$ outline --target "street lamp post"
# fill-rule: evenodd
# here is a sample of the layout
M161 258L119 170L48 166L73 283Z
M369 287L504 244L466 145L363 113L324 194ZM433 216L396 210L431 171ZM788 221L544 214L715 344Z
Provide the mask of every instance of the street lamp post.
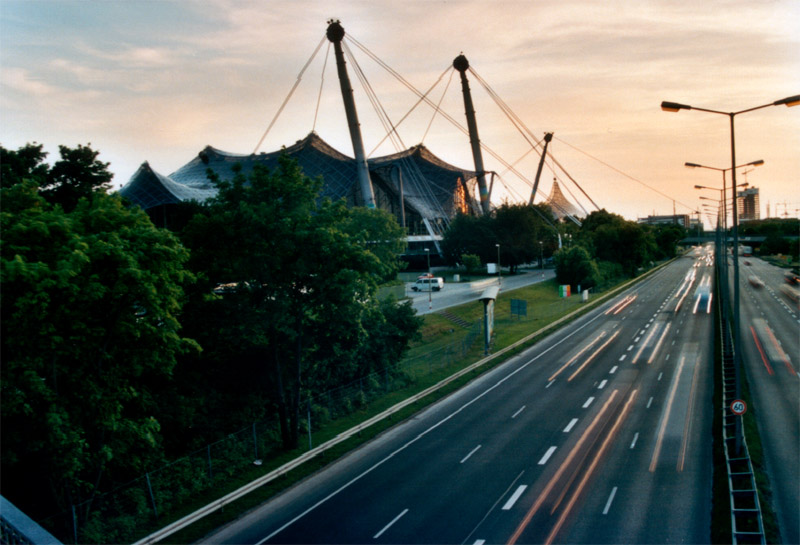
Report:
M497 256L498 278L498 285L501 286L502 284L501 272L500 251L500 244L498 243L496 244L497 250Z
M428 279L429 304L429 312L432 312L432 296L433 286L431 282L432 277L431 273L430 262L430 248L425 248L426 255L427 259Z
M790 107L800 104L800 95L795 95L766 104L734 112L728 112L696 107L679 103L664 101L660 104L663 111L678 112L682 110L695 110L728 116L730 123L731 161L731 171L732 175L731 190L735 194L736 180L736 164L734 119L736 115L753 111L772 106L784 105ZM740 297L739 292L739 266L738 254L733 256L734 270L734 299L733 303L734 309L734 367L737 399L741 397L741 387L739 373L741 358L741 340L739 308ZM738 252L738 215L736 206L733 206L733 245L736 252ZM741 432L737 428L736 441L736 450L738 455L741 448Z
M542 272L542 277L544 276L543 269L543 241L539 241L540 249L540 268Z

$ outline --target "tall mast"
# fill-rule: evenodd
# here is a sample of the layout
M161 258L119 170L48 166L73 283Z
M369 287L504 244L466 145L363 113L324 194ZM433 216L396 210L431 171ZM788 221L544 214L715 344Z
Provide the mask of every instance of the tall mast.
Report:
M364 149L357 112L354 100L352 87L348 75L341 42L344 37L345 32L339 21L333 19L328 21L329 25L325 35L334 46L338 75L356 163L359 182L365 206L369 208L376 208L375 200Z
M535 196L537 191L540 178L541 174L547 151L548 144L552 139L554 133L545 133L544 139L545 143L543 149L538 166L536 175L531 195L529 202L529 205L533 205Z
M478 182L482 212L486 215L490 213L490 205L489 192L486 183L485 174L474 108L466 72L469 67L469 62L463 54L455 58L453 62L454 68L460 72L462 91L464 98L465 110L470 140Z

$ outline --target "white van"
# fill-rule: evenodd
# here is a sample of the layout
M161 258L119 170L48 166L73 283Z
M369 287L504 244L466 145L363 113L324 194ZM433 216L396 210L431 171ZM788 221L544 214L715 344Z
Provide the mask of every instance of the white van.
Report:
M443 278L439 277L418 278L412 286L412 290L417 291L440 291L444 286L444 282Z

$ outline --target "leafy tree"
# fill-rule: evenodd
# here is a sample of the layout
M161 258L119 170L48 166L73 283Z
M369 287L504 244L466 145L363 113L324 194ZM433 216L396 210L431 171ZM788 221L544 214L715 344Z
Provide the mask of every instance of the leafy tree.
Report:
M501 262L510 267L510 271L514 273L518 265L538 260L541 250L539 243L545 236L544 231L545 227L544 220L540 217L541 212L530 206L522 204L516 205L504 204L495 211L493 225L502 254Z
M396 278L397 274L406 264L400 260L399 256L405 251L407 244L403 229L389 212L383 210L358 207L349 210L341 229L354 240L361 244L378 258L378 269L375 274L379 283L387 282Z
M674 224L664 225L652 226L651 232L654 232L654 240L656 248L654 257L658 259L672 258L677 254L677 242L686 237L686 229L679 225Z
M495 245L498 241L492 223L492 218L488 216L470 216L460 213L451 223L443 238L441 245L446 262L452 265L459 264L461 256L467 254L477 255L483 263L495 262L497 258Z
M575 288L579 285L584 289L593 287L599 283L600 276L598 268L596 264L592 259L588 251L581 246L574 245L568 248L563 248L554 254L556 277L557 281L561 284L568 284Z
M214 180L220 191L186 227L181 236L192 252L191 267L199 273L206 292L198 294L205 310L229 320L219 324L213 358L226 360L223 346L234 347L253 374L242 381L267 394L262 397L265 413L278 413L284 447L293 448L298 443L300 414L306 388L327 388L365 372L377 360L367 361L364 356L375 332L389 317L378 309L375 295L378 281L397 270L395 250L401 247L402 230L394 228L383 213L348 210L343 203L317 199L322 182L305 177L295 161L284 155L274 172L257 165L248 178L238 171L231 181ZM216 286L222 297L211 298L207 295Z
M169 378L177 354L197 346L179 334L183 285L192 279L183 266L189 255L172 234L155 229L143 211L126 209L118 197L101 193L77 202L69 213L43 199L36 181L21 181L7 187L4 174L2 197L0 260L3 298L1 328L3 371L2 450L3 492L35 515L50 514L56 507L64 510L144 471L160 458L158 410L153 393Z
M39 186L44 184L50 168L44 163L47 153L43 151L43 145L29 143L16 150L8 150L0 145L0 188L9 188L26 180L30 181Z
M464 265L466 269L467 274L469 275L473 274L480 269L482 264L480 259L477 255L471 254L465 254L461 256L461 261Z

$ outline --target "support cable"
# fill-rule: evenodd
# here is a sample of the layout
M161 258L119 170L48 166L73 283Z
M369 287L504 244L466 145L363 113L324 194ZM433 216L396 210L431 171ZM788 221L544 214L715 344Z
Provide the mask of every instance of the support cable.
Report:
M321 48L323 44L327 39L324 35L322 39L306 63L301 70L296 80L289 93L282 104L254 149L253 154L257 153L267 135L280 115L299 84L304 73Z
M315 129L318 116L321 99L324 83L324 77L331 47L331 43L329 42L326 52L326 54L321 74L321 79L319 92L315 111L314 120L312 127L312 133Z

